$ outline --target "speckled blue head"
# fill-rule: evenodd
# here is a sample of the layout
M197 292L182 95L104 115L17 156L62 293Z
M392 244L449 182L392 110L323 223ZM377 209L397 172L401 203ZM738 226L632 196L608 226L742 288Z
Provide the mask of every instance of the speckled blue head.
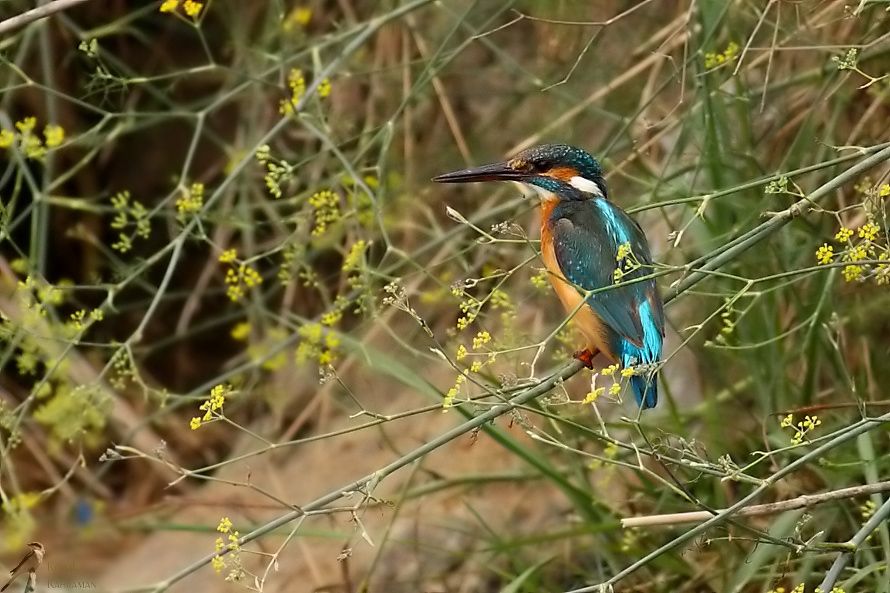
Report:
M434 182L455 183L500 180L520 181L541 188L554 194L557 198L567 200L579 200L595 198L607 198L607 191L601 167L597 160L583 149L563 144L544 144L527 149L506 161L448 173L433 178Z

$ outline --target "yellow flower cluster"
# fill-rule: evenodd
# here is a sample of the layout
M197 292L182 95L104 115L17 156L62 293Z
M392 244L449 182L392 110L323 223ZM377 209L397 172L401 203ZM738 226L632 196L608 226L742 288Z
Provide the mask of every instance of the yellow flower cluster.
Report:
M835 235L835 240L841 242L845 242L849 240L853 236L854 232L850 229L846 227L841 227Z
M47 147L53 148L61 145L65 138L65 131L61 126L49 124L44 129L44 133L45 143Z
M242 263L237 268L233 267L229 268L226 273L225 280L227 287L227 295L231 301L238 302L243 298L248 290L261 284L263 280L261 275L252 267L246 264Z
M491 341L491 334L487 331L479 331L473 341L473 349L478 351L485 345Z
M800 583L792 589L791 593L804 593L805 589L805 583ZM767 591L767 593L786 593L785 587L779 586L774 588ZM831 589L830 593L845 593L845 590L840 587L836 586ZM813 593L824 593L820 586L815 588Z
M600 387L593 387L592 385L591 391L588 392L585 397L582 401L582 404L587 404L594 403L604 392L606 388Z
M854 47L855 48L849 48L843 56L832 56L831 60L836 64L838 70L843 71L856 69L857 60L859 53L859 49Z
M279 107L279 113L286 115L290 115L294 113L294 109L305 93L306 87L305 79L302 70L294 68L289 71L288 76L287 83L290 90L290 97L281 101Z
M626 257L631 253L631 247L629 242L626 242L619 245L616 254L616 261L620 262L622 260Z
M719 53L713 52L706 52L704 58L704 66L706 69L710 69L718 67L730 62L737 56L740 48L735 41L729 43L724 51Z
M350 248L343 260L341 268L344 272L348 272L359 269L363 261L364 252L366 251L368 244L365 240L357 240Z
M497 353L493 351L485 352L478 352L493 340L489 332L484 330L479 332L473 339L472 348L475 352L471 356L478 357L470 364L469 368L462 370L456 379L455 383L448 391L443 399L443 409L447 409L454 406L454 401L460 391L461 387L466 381L469 373L479 373L485 366L493 364L497 357ZM471 355L465 344L459 344L455 354L455 360L460 361Z
M624 276L640 268L641 264L633 252L630 243L626 242L618 246L616 253L616 259L617 265L613 273L613 279L616 284L620 282Z
M330 225L336 222L341 218L339 197L332 190L321 190L312 195L309 199L309 203L314 211L314 219L315 223L312 232L312 236L319 236L325 233Z
M290 91L289 97L280 101L279 106L279 112L284 115L293 115L295 108L306 92L306 81L302 70L294 68L289 71L287 84ZM326 78L320 81L316 90L318 97L323 99L329 96L332 90L332 86L329 80Z
M312 16L312 9L305 6L297 6L287 14L284 19L282 25L284 31L289 32L298 27L303 28L307 27L311 20Z
M336 308L330 311L327 311L321 315L320 320L321 325L327 327L331 327L337 324L342 318L343 314L342 310Z
M822 243L824 244L820 247L819 247L816 253L816 258L819 264L822 265L831 263L834 256L834 247L826 243Z
M844 267L842 272L844 278L846 282L851 282L858 279L862 277L864 269L861 265L851 264Z
M151 229L148 210L138 201L131 199L129 190L124 190L112 196L111 201L115 214L110 226L114 229L120 231L117 242L112 244L112 248L122 253L129 251L132 247L132 239L130 235L123 232L126 228L132 228L135 236L144 239L149 237Z
M43 136L44 140L36 133L37 121L36 117L30 116L15 123L15 127L18 132L8 129L0 129L0 149L6 149L12 147L18 138L18 146L27 158L38 160L43 158L47 154L47 149L59 147L65 140L65 130L59 125L49 124L44 127Z
M237 251L233 248L225 250L219 255L218 260L221 263L234 263L237 259Z
M240 532L233 529L233 522L227 517L223 517L217 526L216 530L226 536L225 540L221 537L216 537L214 549L215 554L211 561L211 565L215 572L219 574L229 565L233 566L225 580L239 580L244 577L244 572L240 556L241 549L240 542ZM222 553L228 551L227 557L222 556Z
M181 4L183 12L188 16L196 20L204 8L204 3L193 0L185 0L184 2L180 2L180 0L164 0L159 7L159 11L162 13L174 13Z
M459 305L462 315L458 318L456 326L459 331L466 329L469 325L473 323L477 317L481 308L481 303L473 297L469 295L465 295L466 297ZM454 294L454 290L452 290L452 294Z
M183 9L185 13L189 16L193 18L197 18L201 12L203 8L203 3L192 0L186 0L183 4Z
M466 314L461 316L460 316L457 321L456 327L459 332L465 329L474 321L478 314L478 310L471 310L467 302L462 302L460 305L461 310Z
M612 364L602 369L594 375L591 385L591 389L586 395L584 399L581 403L586 404L593 403L603 394L607 392L611 396L616 397L621 393L623 386L622 381L629 378L638 373L634 367L622 368L617 364ZM612 377L612 383L607 389L604 387L595 387L595 384L597 376Z
M198 408L205 413L201 416L193 417L190 422L190 428L195 431L205 423L210 421L215 417L222 417L222 409L225 403L226 397L231 394L231 387L228 385L220 384L213 387L208 398Z
M541 268L538 272L531 277L531 283L535 288L540 290L545 291L551 287L549 280L549 272L545 268Z
M860 515L863 521L867 521L874 513L877 509L877 504L872 500L868 500L859 506Z
M721 325L720 332L715 339L716 342L722 344L726 344L728 338L734 331L736 324L734 318L736 311L730 298L726 298L723 311L721 313Z
M228 533L233 526L233 524L230 519L226 516L221 519L217 527L217 531L224 533Z
M619 370L619 364L613 364L609 366L604 368L600 372L601 375L606 376L612 376L615 372Z
M283 193L281 185L293 176L292 169L286 162L280 161L272 157L269 145L262 145L257 150L255 155L259 163L263 165L266 170L264 177L264 181L267 188L272 196L277 199L282 197Z
M263 282L262 276L252 267L245 263L238 263L237 251L233 248L223 251L218 257L219 262L231 266L226 270L225 282L227 286L227 296L234 302L239 302L245 295L248 290L258 286Z
M295 359L298 364L302 364L310 360L314 360L321 366L326 366L335 362L337 349L340 344L340 339L333 330L327 329L320 323L310 323L302 326L297 330L301 340L295 352Z
M880 229L874 222L869 221L864 225L858 229L858 237L867 241L874 241L879 233Z
M190 214L195 214L202 210L205 188L203 183L197 182L192 184L190 188L183 190L181 196L177 199L176 204L177 213L181 220Z
M467 379L466 375L462 373L458 375L454 384L446 393L442 405L444 411L454 406L455 401L460 392L461 386L465 383Z
M876 243L882 228L870 218L867 222L855 230L841 225L833 238L838 242L846 245L846 250L842 253L843 261L851 262L843 268L842 274L846 282L862 279L870 266L857 263L877 256L877 252L879 245ZM833 246L824 242L816 251L815 255L818 265L826 265L833 262L836 254ZM876 283L881 285L890 283L890 265L886 264L876 265L874 275ZM881 251L880 259L890 259L890 248L884 246ZM854 236L859 238L859 243L853 243Z
M780 428L793 430L793 434L791 438L791 444L796 445L800 444L807 438L805 437L817 428L822 423L818 416L814 415L813 416L807 415L800 421L795 424L793 414L789 413L780 422Z
M249 338L251 331L251 327L250 323L246 322L238 322L230 331L230 335L234 340L239 341L245 341Z
M70 315L68 325L71 329L73 334L83 331L87 328L89 324L85 323L88 311L81 309L74 312ZM88 315L90 322L97 322L104 319L104 312L100 309L90 310Z

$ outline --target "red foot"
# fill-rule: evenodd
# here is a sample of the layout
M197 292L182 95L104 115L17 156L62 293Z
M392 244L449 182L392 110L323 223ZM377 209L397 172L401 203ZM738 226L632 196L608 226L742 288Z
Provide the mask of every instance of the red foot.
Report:
M593 359L596 354L589 349L586 349L575 352L572 357L582 362L586 368L591 369L593 368Z

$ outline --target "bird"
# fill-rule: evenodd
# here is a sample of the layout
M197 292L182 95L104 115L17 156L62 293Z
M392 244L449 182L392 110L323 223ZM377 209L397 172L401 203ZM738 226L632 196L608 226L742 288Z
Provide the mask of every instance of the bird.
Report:
M653 263L647 239L640 225L610 199L600 162L585 150L564 144L544 144L527 149L507 160L438 175L431 180L440 183L464 183L494 181L513 181L531 186L540 195L541 231L541 256L555 292L586 340L585 346L573 355L588 368L593 369L593 359L598 352L623 369L635 369L629 383L641 409L653 408L657 402L657 368L662 355L664 328L663 302L652 275Z
M33 579L30 575L35 574L37 569L41 564L44 558L45 552L44 546L39 542L32 542L27 544L29 550L19 563L10 571L10 578L2 588L0 588L0 592L5 591L16 578L20 574L25 572L29 573L29 577Z

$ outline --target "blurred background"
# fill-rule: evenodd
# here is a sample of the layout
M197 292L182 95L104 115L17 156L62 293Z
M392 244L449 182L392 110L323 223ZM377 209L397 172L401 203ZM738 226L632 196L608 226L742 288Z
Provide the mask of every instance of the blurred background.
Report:
M48 549L37 587L198 591L550 592L608 582L620 591L814 591L848 539L883 508L890 472L890 436L878 418L889 412L890 276L886 210L890 129L890 15L885 2L784 1L385 0L73 2L0 1L0 551L10 569L35 539ZM669 321L659 406L640 415L616 373L583 371L563 382L555 377L580 344L541 269L535 196L514 185L435 186L434 174L497 160L544 141L585 147L603 163L611 198L640 221L652 244ZM695 523L622 527L624 517L727 508L762 487L757 504L860 486L823 504L740 518L682 541ZM880 521L835 581L844 591L890 591L890 533ZM443 433L544 382L544 395L447 443L435 441ZM10 21L38 4L62 8L47 18ZM672 541L677 547L624 571L650 552ZM693 287L695 271L721 257Z

